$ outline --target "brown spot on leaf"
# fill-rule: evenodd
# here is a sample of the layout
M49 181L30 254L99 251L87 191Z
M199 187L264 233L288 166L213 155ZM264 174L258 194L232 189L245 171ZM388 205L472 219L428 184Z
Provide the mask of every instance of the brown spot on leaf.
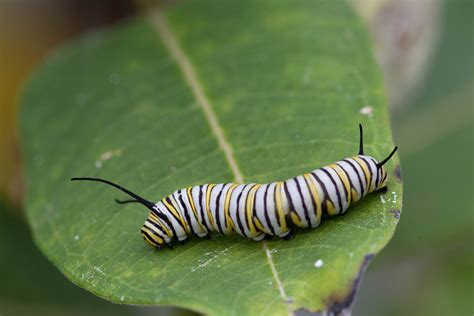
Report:
M370 253L365 256L358 273L352 282L348 291L345 295L342 296L338 294L332 295L329 298L326 305L327 307L325 311L311 311L307 309L302 308L295 311L294 314L296 316L321 316L325 315L338 316L347 316L351 314L351 310L354 300L356 292L359 287L362 277L367 267L371 260L374 256L374 254Z
M359 286L363 275L367 267L371 260L375 255L371 253L365 256L358 273L356 277L353 281L350 289L347 295L346 295L340 299L339 297L335 296L330 297L327 310L330 315L340 316L346 315L350 315L351 308L354 301L355 295L357 290Z
M303 309L299 309L295 311L294 311L293 315L296 316L323 316L324 314L320 312L316 312L310 311L306 309L302 308Z
M400 183L402 182L402 178L400 165L396 165L394 169L394 173L395 179L398 180L396 181Z
M400 218L400 210L398 209L392 209L388 211L393 215L395 219L399 220Z

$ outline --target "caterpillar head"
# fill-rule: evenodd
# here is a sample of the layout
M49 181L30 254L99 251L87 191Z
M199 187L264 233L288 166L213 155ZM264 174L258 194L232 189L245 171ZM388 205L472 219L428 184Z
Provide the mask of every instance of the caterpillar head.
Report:
M144 240L153 247L160 249L164 245L172 247L170 242L172 236L171 230L169 226L166 222L167 220L162 213L155 211L150 212L148 217L141 229L141 234Z
M98 178L82 177L80 178L72 178L71 181L80 180L94 181L104 183L114 187L131 196L134 199L121 201L122 200L116 200L116 202L121 204L137 202L143 205L151 211L141 230L141 233L146 242L152 246L159 249L165 244L172 248L172 244L170 242L172 236L173 236L167 223L168 223L166 216L159 211L156 204L140 196L117 184L110 181Z

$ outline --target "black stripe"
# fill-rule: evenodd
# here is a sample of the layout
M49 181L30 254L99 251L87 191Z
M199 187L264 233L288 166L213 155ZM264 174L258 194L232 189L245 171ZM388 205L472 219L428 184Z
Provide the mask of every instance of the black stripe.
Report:
M340 207L339 212L342 212L343 210L342 206L342 202L340 194L339 189L334 179L330 173L324 168L324 167L320 169L320 170L326 173L326 174L329 178L335 187L336 192L338 201L339 209Z
M251 190L255 187L256 184L253 184L249 189L247 193L247 195L245 201L244 209L245 219L246 219L245 223L249 231L249 235L250 233L250 225L249 221L251 220L247 214L247 209L248 199L250 195ZM249 236L248 236L249 238L251 237Z
M164 207L166 208L168 212L177 222L180 227L185 231L186 231L182 224L182 223L179 217L175 216L171 210L169 209L167 205L163 203ZM169 203L169 204L173 206L170 199L169 200L169 196L164 199ZM176 232L173 225L171 224L172 229L175 236L177 236Z
M241 191L238 196L237 199L236 204L237 202L236 209L236 213L237 221L239 228L244 236L245 234L245 230L244 230L240 216L240 210L239 206L240 204L240 200L244 191L247 186L247 184L246 184Z
M277 183L275 183L274 190L274 212L275 210L274 214L277 220L277 223L280 229L282 228L281 226L281 222L279 216L277 207L276 194Z
M257 226L254 221L254 217L257 217L258 220L256 209L256 202L257 194L260 189L260 186L255 192L253 199L252 217L251 221L252 219L253 224L257 231L261 231L260 230Z
M197 236L196 232L194 230L191 219L191 215L194 216L193 214L190 214L190 210L187 208L182 196L182 189L179 190L175 193L178 194L178 201L180 202L182 209L183 207L183 212L188 225L190 228L192 234Z
M355 189L354 183L352 183L352 181L351 177L344 167L345 166L341 166L340 164L337 163L335 164L342 168L342 172L343 170L346 175L347 179L349 179L349 192L350 190L349 194L351 194L351 202L352 200L352 189Z
M170 227L171 225L171 223L167 216L161 212L162 211L157 208L154 208L152 212L154 214L159 218L164 220Z
M349 200L348 195L351 192L348 192L348 190L345 186L345 184L342 178L336 170L335 168L330 168L334 170L337 176L341 182L341 183L343 187L344 192L346 196L346 200L348 201ZM349 204L348 205L349 207Z
M149 223L154 227L158 229L163 235L167 235L165 231L160 227L158 223L153 222L153 220L149 219L147 219L145 224L148 223ZM158 237L163 238L163 237L158 235Z
M171 203L172 206L175 207L176 211L182 215L179 209L179 206L177 201L174 195L175 194L177 194L177 191L176 191L170 195L170 202L172 202L171 199L172 198L175 203L173 204ZM180 220L179 222L183 228L186 234L187 234L186 228ZM186 225L188 224L186 218L184 218L184 225ZM175 204L178 207L177 209L175 206Z
M267 198L268 190L270 186L270 184L268 184L265 191L264 198L264 210L265 220L267 223L267 227L270 228L272 235L275 235L274 227L272 225L268 214L267 203Z
M202 221L204 221L204 219L202 216L200 219L199 213L197 209L197 205L198 205L195 201L193 193L193 189L195 189L194 185L193 187L185 190L188 191L189 189L189 195L187 194L188 192L186 192L186 196L191 207L192 208L194 216L196 216L196 220L201 227L205 226ZM195 210L196 213L194 213ZM193 207L194 204L194 209Z
M209 193L209 211L212 215L211 201L212 196L212 192L216 186L215 184L210 190ZM207 200L205 202L205 205L207 209ZM216 230L216 228L217 227L213 226L214 230ZM209 189L209 183L207 189L208 191ZM211 222L211 220L209 217L209 222ZM216 222L216 220L214 217L214 222ZM214 225L217 223L210 223ZM207 192L206 193L206 199L207 199ZM206 213L207 215L207 210Z
M369 171L370 176L369 183L373 182L372 181L373 176L374 176L371 167L370 169L370 165L369 163L365 158L361 157L359 157L366 165ZM369 186L370 188L370 185Z
M359 167L361 172L364 179L365 184L365 188L364 193L367 194L369 190L369 180L364 171L362 166L359 162L359 161L354 159L354 161Z
M344 159L343 161L347 162L352 168L356 174L358 178L361 191L360 196L361 194L360 198L362 198L364 196L365 192L364 185L363 187L362 179L360 175L358 170L356 168L352 163L350 160ZM365 182L365 178L364 176L364 180Z
M349 193L351 196L351 203L352 201L352 191L353 187L355 189L354 185L353 184L352 180L349 174L344 168L345 167L337 163L335 164L338 165L343 171L349 181L349 186L350 184L349 190L350 192Z
M293 178L293 181L296 183L297 189L301 199L304 211L306 222L307 220L308 226L311 226L311 223L308 210L304 200L302 192L301 187L297 178ZM308 189L309 191L309 188Z
M377 176L376 177L375 185L377 186L379 184L380 174L381 169L380 169L376 167ZM372 158L369 159L374 163L375 166L377 166L377 162Z
M156 213L157 216L164 221L165 221L168 226L171 230L174 238L175 237L177 236L175 229L167 215L162 213ZM166 206L165 207L166 209ZM169 210L168 211L169 213Z
M314 172L312 172L310 173L317 182L323 191L324 196L322 200L321 198L322 214L330 214L328 213L327 204L327 200L329 199L329 195L327 189L325 185Z
M221 226L219 207L220 203L219 202L220 199L223 191L225 187L228 184L224 184L221 189L217 195L215 205L216 209L215 212L215 217L218 229L218 231L222 234L223 234L222 225Z
M296 214L297 217L300 222L301 222L301 218L300 218L298 213L297 213L292 200L291 196L287 187L287 182L289 181L286 181L283 183L284 187L285 194L290 205L290 212Z
M227 216L225 212L225 209L227 197L229 194L229 192L234 184L235 183L229 183L229 187L225 194L224 199L224 208L222 212L224 217L224 227L232 232L233 231L232 224L229 227L227 224L228 219L231 223L233 223L232 219L230 215L230 209L232 194L236 187L234 187L230 193L229 200L229 209L228 207L229 219Z
M205 210L203 206L203 189L202 191L203 185L200 185L199 188L199 194L198 198L199 202L201 216L203 220L203 223L207 230L210 231L210 228L207 223L207 220L209 220L207 217L207 212L205 212Z
M143 230L141 230L142 236L146 237L147 241L155 247L158 247L159 245L159 243L155 242L147 232Z
M310 184L309 184L307 179L303 175L303 178L306 183L307 184L309 193L312 203L315 215L317 218L317 204L312 193L310 188Z

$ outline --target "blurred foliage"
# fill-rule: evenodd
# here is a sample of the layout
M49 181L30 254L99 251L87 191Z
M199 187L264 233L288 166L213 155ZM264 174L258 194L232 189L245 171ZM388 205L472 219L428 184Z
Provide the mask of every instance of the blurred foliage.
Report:
M4 202L0 202L0 279L2 283L0 287L0 311L1 315L42 314L46 315L55 314L68 314L111 315L119 312L123 315L133 315L129 307L112 304L96 297L70 283L52 264L45 259L33 243L31 236L23 220L14 212L6 207Z
M474 313L473 296L474 272L473 237L474 226L473 201L473 168L472 157L474 130L473 108L474 102L474 21L472 17L474 10L474 2L466 0L447 1L443 1L442 32L433 58L418 92L411 102L401 110L394 113L393 120L396 141L400 147L405 191L404 202L404 212L394 238L386 249L368 269L368 277L361 287L360 298L356 304L354 315L378 315L383 311L383 315L468 315ZM391 287L384 286L389 278L398 281L396 285L390 281Z
M22 84L31 71L55 46L85 30L114 22L133 12L132 0L108 0L94 1L86 3L81 0L23 0L21 1L0 1L0 147L0 196L16 206L18 211L23 193L23 185L21 177L21 162L18 143L17 114L17 97L21 90Z
M444 28L437 50L427 74L426 79L412 105L407 106L404 111L394 113L395 132L399 143L418 143L410 146L410 150L405 152L401 145L404 167L404 181L408 189L404 201L409 212L405 213L397 232L397 237L391 246L403 248L405 252L421 247L433 247L444 241L450 240L454 236L469 237L473 223L473 172L472 155L474 114L473 110L474 96L474 21L471 16L474 11L474 2L466 0L445 1L444 20ZM415 244L412 237L418 235ZM424 123L416 126L416 121ZM452 116L458 118L453 121Z

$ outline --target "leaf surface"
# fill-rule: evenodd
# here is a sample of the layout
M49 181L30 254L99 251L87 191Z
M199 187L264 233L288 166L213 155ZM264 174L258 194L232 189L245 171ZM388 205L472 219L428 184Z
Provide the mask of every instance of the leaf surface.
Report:
M276 240L253 242L240 237L214 235L212 240L192 240L171 250L153 251L141 239L139 230L148 213L138 205L117 206L113 201L121 193L99 184L68 182L72 176L97 176L115 181L149 199L157 200L176 189L208 182L218 183L231 181L264 182L286 179L356 153L358 146L357 123L362 122L366 132L366 152L380 159L393 148L391 139L382 80L373 58L369 38L357 17L344 2L300 1L218 1L206 0L183 3L95 34L91 34L62 49L41 68L30 83L24 97L22 121L28 185L27 212L36 242L53 263L73 282L104 298L120 303L166 305L175 305L214 315L286 315L300 312L339 311L350 308L360 278L368 261L387 244L397 225L401 202L401 185L394 175L398 161L396 157L389 165L389 191L383 198L375 193L352 207L346 215L328 220L315 230L298 230L292 241ZM372 116L359 114L364 106L372 108ZM318 259L324 264L315 268Z

